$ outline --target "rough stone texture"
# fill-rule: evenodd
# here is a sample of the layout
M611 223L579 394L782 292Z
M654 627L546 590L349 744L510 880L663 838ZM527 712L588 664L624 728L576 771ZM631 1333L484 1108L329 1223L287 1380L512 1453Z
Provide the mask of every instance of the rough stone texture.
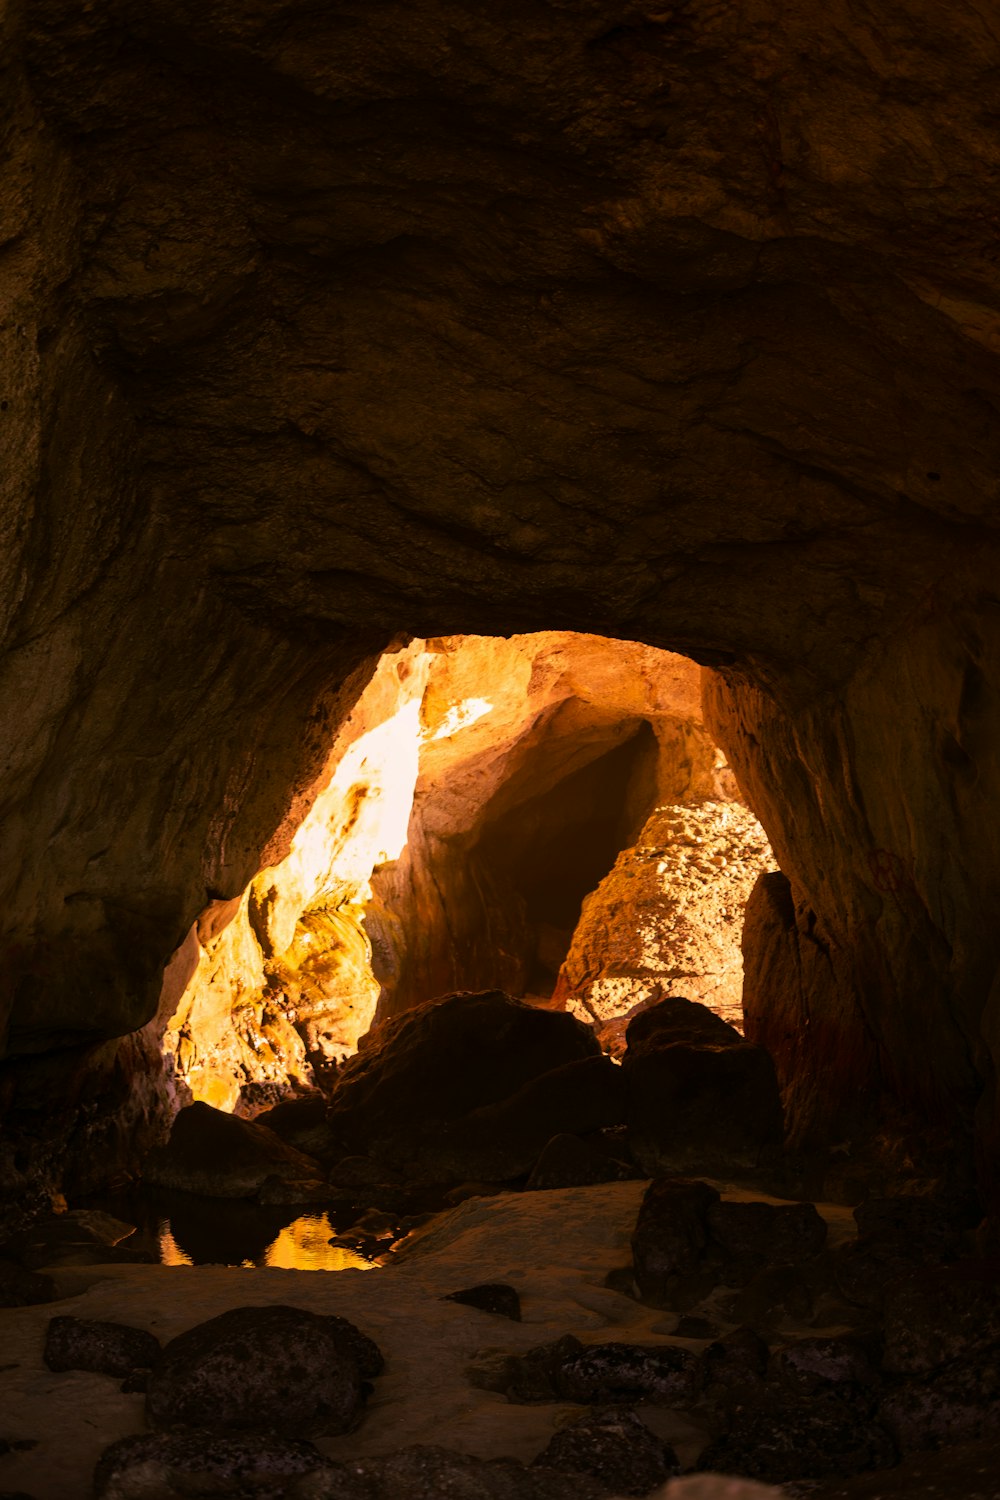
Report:
M143 1169L146 1181L157 1186L221 1198L254 1197L267 1179L274 1177L290 1182L313 1181L321 1175L316 1161L291 1147L266 1126L229 1115L201 1101L184 1108L174 1119L168 1144L150 1154Z
M1000 40L990 12L931 4L864 9L835 0L819 37L809 0L745 11L704 0L642 14L616 0L520 7L512 21L457 0L329 8L288 0L242 6L127 0L92 9L42 0L4 17L3 358L2 678L3 718L3 997L11 1106L61 1098L71 1133L97 1047L151 1018L164 962L208 901L235 899L258 869L278 863L322 774L334 723L356 699L374 653L400 634L582 629L686 650L720 669L712 709L718 736L841 980L807 1013L789 991L782 1068L798 1074L794 1129L819 1136L884 1098L980 1142L984 1181L1000 1158L1000 1117L994 1108L1000 1041L997 807L1000 803L996 476L1000 462L996 225Z
M160 1342L148 1331L116 1323L80 1319L72 1316L61 1316L52 1319L47 1332L43 1358L47 1367L54 1371L83 1370L125 1378L135 1370L151 1368L160 1353Z
M646 1495L655 1487L679 1472L680 1468L674 1449L648 1429L634 1411L618 1408L589 1413L568 1427L560 1428L534 1463L575 1473L590 1474L607 1484L616 1495Z
M1000 1347L1000 1268L990 1263L965 1262L938 1270L912 1272L890 1285L885 1296L883 1322L885 1344L882 1362L887 1371L902 1374L923 1374L949 1362Z
M160 1500L206 1495L266 1496L281 1500L322 1496L324 1500L369 1500L369 1489L341 1465L334 1464L307 1441L249 1434L229 1436L210 1429L181 1434L144 1434L121 1439L105 1451L98 1464L94 1482L94 1500L148 1500L153 1494ZM299 1484L301 1477L321 1478L321 1484Z
M149 1377L145 1412L151 1426L166 1431L208 1426L221 1432L272 1429L289 1438L342 1433L357 1425L363 1412L362 1371L354 1335L343 1330L343 1320L320 1316L288 1307L237 1308L193 1328L166 1344Z
M1000 1436L1000 1348L994 1343L992 1349L972 1353L919 1379L903 1380L888 1391L879 1408L878 1418L892 1434L901 1452L972 1442L980 1439Z
M526 1467L514 1461L502 1460L484 1461L473 1456L437 1447L415 1446L379 1459L365 1459L351 1466L355 1473L370 1486L375 1500L472 1500L604 1500L610 1493L608 1484L582 1473L565 1474L557 1469Z
M736 802L707 801L696 804L658 807L646 822L635 844L620 853L613 869L586 900L553 996L575 1014L606 1024L674 991L702 1002L729 1021L742 1026L743 963L740 948L742 917L750 892L760 874L774 863L766 836L753 814Z
M800 1402L788 1401L738 1410L727 1433L710 1443L698 1459L699 1468L734 1473L777 1483L788 1480L841 1476L890 1465L897 1459L894 1443L886 1429L846 1402L828 1394Z

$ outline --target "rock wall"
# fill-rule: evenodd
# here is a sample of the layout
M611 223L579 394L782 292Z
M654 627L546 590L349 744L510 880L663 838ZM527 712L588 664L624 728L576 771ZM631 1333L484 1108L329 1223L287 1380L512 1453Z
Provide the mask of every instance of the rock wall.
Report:
M868 10L796 0L745 10L698 0L641 15L616 0L520 7L516 24L458 0L328 8L287 0L246 7L132 0L93 7L39 0L2 13L0 322L3 501L0 1010L5 1018L3 1108L24 1108L39 1091L65 1097L91 1049L150 1021L165 960L209 901L232 901L260 867L278 863L321 778L332 733L380 649L402 635L576 629L687 651L727 673L726 743L798 894L845 957L865 1027L844 1012L853 1047L870 1027L885 1089L964 1124L976 1108L989 1150L997 1022L983 1011L995 968L994 775L975 739L994 711L1000 400L996 215L1000 41L988 14L925 3ZM918 1057L914 1006L928 1034Z

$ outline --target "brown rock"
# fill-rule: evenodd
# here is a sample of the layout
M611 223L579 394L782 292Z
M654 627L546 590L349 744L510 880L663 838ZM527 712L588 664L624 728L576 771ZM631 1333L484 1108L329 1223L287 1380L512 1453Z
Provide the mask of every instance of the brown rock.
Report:
M633 1411L619 1407L586 1414L571 1425L560 1429L534 1461L536 1465L591 1475L608 1485L616 1495L645 1495L681 1470L673 1448L654 1434Z
M622 1068L627 1092L629 1145L638 1162L651 1175L676 1169L758 1165L764 1153L782 1144L782 1112L773 1063L765 1049L747 1044L712 1047L675 1044L654 1048L649 1038L648 1049L623 1060Z
M305 1495L295 1481L307 1475L314 1484L307 1492L324 1500L369 1500L370 1492L350 1471L326 1458L308 1441L247 1433L236 1436L198 1429L185 1433L138 1434L118 1440L104 1451L95 1470L94 1500L145 1500L152 1494L163 1500L206 1494L242 1496L249 1494L295 1497Z
M46 1366L52 1371L83 1370L124 1378L136 1370L151 1368L160 1353L160 1342L150 1332L122 1324L61 1316L52 1319L48 1327L43 1355Z
M660 1178L651 1183L643 1198L632 1240L635 1279L641 1298L655 1306L670 1306L672 1296L680 1280L700 1269L709 1241L708 1215L710 1208L721 1200L718 1191L704 1182L673 1178Z
M153 1428L175 1431L207 1426L221 1433L271 1429L288 1438L341 1433L356 1426L363 1412L362 1376L382 1362L370 1341L342 1319L323 1317L288 1306L237 1308L186 1331L165 1346L148 1379L146 1417Z
M143 1175L153 1185L218 1198L246 1198L255 1196L266 1180L274 1176L286 1181L315 1181L321 1175L318 1163L291 1147L265 1126L228 1115L204 1103L195 1103L180 1111L173 1124L168 1144L148 1156Z

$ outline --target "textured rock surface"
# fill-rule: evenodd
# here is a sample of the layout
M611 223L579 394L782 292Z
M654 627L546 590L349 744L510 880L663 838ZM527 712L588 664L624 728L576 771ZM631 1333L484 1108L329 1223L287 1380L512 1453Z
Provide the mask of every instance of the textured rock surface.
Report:
M124 1378L134 1370L151 1367L160 1353L160 1342L148 1331L121 1324L61 1316L52 1319L47 1332L43 1357L47 1367L54 1371L85 1370Z
M668 993L679 993L710 1006L727 1020L742 1028L743 965L740 947L743 911L757 877L774 863L766 836L754 816L737 802L705 801L693 804L658 807L644 825L636 843L620 853L613 869L586 901L554 994L572 1012L607 1024Z
M997 809L1000 619L995 600L1000 326L994 250L1000 41L988 12L890 4L877 14L836 2L820 35L808 0L745 12L706 0L642 14L616 0L519 8L515 24L457 0L326 9L293 0L244 7L122 0L94 10L46 0L4 18L3 370L0 442L8 490L3 512L3 722L2 1001L12 1098L68 1100L66 1130L78 1130L98 1047L151 1018L164 962L207 901L235 899L258 869L278 863L321 777L333 725L355 699L373 654L399 634L579 628L688 650L722 670L714 710L720 740L843 981L822 1026L792 1029L804 1132L856 1094L891 1099L968 1135L976 1108L985 1175L1000 1155L995 1086L1000 1044Z
M291 1307L240 1307L189 1330L166 1345L152 1370L147 1387L146 1412L150 1425L161 1430L182 1430L206 1426L221 1433L269 1429L289 1438L341 1433L355 1427L363 1412L362 1369L357 1354L356 1330L346 1334L341 1319L323 1317ZM370 1340L361 1347L370 1353Z

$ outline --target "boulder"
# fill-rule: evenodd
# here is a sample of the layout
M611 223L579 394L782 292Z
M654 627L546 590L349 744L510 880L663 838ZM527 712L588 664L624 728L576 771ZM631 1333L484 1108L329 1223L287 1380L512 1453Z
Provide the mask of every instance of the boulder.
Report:
M306 1499L315 1500L369 1500L370 1490L347 1469L325 1457L311 1442L250 1433L235 1436L204 1429L187 1432L131 1435L112 1444L101 1456L94 1475L94 1500L183 1500L203 1496L260 1496L260 1500Z
M859 1402L875 1400L881 1381L869 1342L854 1335L841 1335L832 1337L804 1337L785 1344L772 1352L768 1369L768 1380L795 1395L805 1397L831 1392L850 1396Z
M846 1401L827 1395L799 1401L784 1399L735 1407L728 1430L709 1444L699 1457L698 1468L762 1480L773 1483L848 1475L891 1465L896 1461L896 1447L886 1429Z
M350 1431L361 1418L364 1402L363 1377L381 1367L381 1357L372 1342L342 1319L321 1316L286 1306L236 1308L189 1330L165 1345L148 1381L146 1415L152 1428L171 1431L204 1426L223 1432L270 1429L288 1437L309 1437Z
M436 1447L419 1445L381 1457L361 1459L352 1463L352 1470L368 1487L373 1500L478 1500L608 1500L609 1485L586 1474L538 1466L527 1467L513 1460L486 1460ZM326 1491L320 1491L316 1500L324 1500Z
M598 1054L567 1063L529 1081L510 1097L478 1109L456 1121L443 1122L412 1130L408 1138L395 1141L391 1148L395 1161L407 1156L411 1169L436 1182L476 1179L503 1181L529 1173L548 1141L557 1133L590 1133L624 1121L625 1101L621 1070L606 1055Z
M653 1181L644 1195L631 1241L636 1285L642 1298L653 1305L668 1307L681 1279L699 1270L709 1241L708 1212L721 1199L718 1191L706 1183L679 1178L662 1177Z
M827 1238L827 1224L812 1203L771 1204L763 1201L721 1201L708 1207L707 1218L710 1241L708 1252L721 1262L721 1280L727 1285L743 1285L758 1271L770 1266L798 1265L816 1255L822 1250Z
M1000 1347L994 1347L954 1361L920 1378L903 1379L889 1388L879 1408L878 1416L904 1453L1000 1436Z
M627 1055L633 1057L671 1045L700 1046L738 1046L744 1044L744 1038L735 1028L705 1005L679 996L667 996L635 1015L628 1023L625 1034Z
M326 1098L318 1092L307 1096L283 1100L255 1117L255 1123L271 1130L287 1144L309 1156L325 1160L334 1148L334 1139L326 1120Z
M125 1378L134 1371L151 1368L160 1353L160 1343L150 1332L114 1322L81 1319L73 1316L58 1316L49 1322L43 1354L45 1365L52 1371L82 1370Z
M695 1397L699 1381L699 1362L692 1353L675 1345L638 1345L611 1342L591 1345L567 1355L556 1369L556 1394L562 1399L580 1403L625 1404L644 1402L656 1405L685 1406Z
M633 1410L611 1407L588 1413L569 1426L560 1428L534 1462L555 1469L591 1475L609 1486L616 1495L644 1495L680 1471L680 1466L673 1448L649 1429Z
M448 1126L510 1098L534 1080L574 1062L600 1055L600 1048L589 1027L565 1014L537 1009L497 991L452 994L417 1007L368 1034L355 1057L346 1060L334 1083L328 1117L331 1128L348 1151L363 1152L386 1160L409 1161L416 1155L415 1131L422 1130L433 1136L435 1127ZM549 1128L523 1169L527 1169L557 1127ZM472 1170L463 1176L490 1175Z
M970 1261L952 1266L912 1272L889 1287L884 1300L884 1334L883 1369L894 1374L924 1374L946 1364L1000 1347L1000 1274L994 1263Z
M676 1043L654 1045L654 1034L633 1054L627 1049L622 1066L626 1089L630 1149L649 1175L671 1170L743 1167L756 1165L766 1151L780 1146L783 1134L781 1105L773 1062L765 1049L746 1043L705 1046Z
M604 1151L596 1149L578 1136L561 1132L547 1143L533 1168L525 1185L527 1190L541 1190L594 1185L606 1182L634 1179L642 1175L637 1167Z
M226 1198L254 1198L267 1179L275 1176L285 1181L313 1182L323 1175L317 1162L288 1144L266 1126L225 1113L199 1101L181 1110L174 1121L167 1144L149 1154L144 1167L144 1180L153 1185L209 1197Z
M30 1269L49 1267L100 1264L116 1262L149 1262L156 1259L151 1253L138 1248L130 1248L126 1243L135 1231L135 1226L98 1210L77 1209L61 1213L48 1213L35 1221L14 1240L20 1261Z

